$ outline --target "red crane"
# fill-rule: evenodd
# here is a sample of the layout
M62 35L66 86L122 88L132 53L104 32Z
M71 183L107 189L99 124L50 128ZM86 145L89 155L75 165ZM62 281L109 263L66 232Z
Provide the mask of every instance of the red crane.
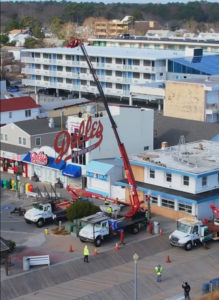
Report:
M137 213L139 209L140 203L137 192L135 179L134 176L129 160L124 144L122 143L118 134L117 127L117 126L113 118L109 109L108 104L101 85L99 81L94 68L93 67L91 62L84 45L83 42L76 38L72 38L71 40L70 38L69 44L65 47L71 48L80 47L89 67L91 73L96 84L101 97L105 108L111 123L112 128L120 151L121 157L122 157L124 166L125 174L127 178L130 188L130 208L126 215L126 218L131 218Z
M211 204L210 207L211 208L213 212L216 217L216 219L218 219L219 221L219 207L214 206L216 205Z

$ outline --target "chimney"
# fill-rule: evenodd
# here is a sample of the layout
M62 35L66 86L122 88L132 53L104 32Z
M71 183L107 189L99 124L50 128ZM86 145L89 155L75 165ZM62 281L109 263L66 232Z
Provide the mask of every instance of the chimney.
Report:
M161 143L161 150L165 150L168 146L168 142L165 141Z

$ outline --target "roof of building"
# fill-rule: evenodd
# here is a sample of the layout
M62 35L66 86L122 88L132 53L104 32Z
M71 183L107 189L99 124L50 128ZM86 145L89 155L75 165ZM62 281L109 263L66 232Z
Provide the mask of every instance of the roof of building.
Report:
M132 48L128 48L123 47L122 49L119 47L113 47L91 46L85 46L89 56L113 57L124 58L147 59L147 60L164 59L184 56L184 51L168 50L146 49ZM79 55L83 55L81 50L79 47L75 48L59 47L57 48L53 48L31 49L26 49L21 51L24 52L49 53L56 54Z
M179 143L180 136L184 136L186 142L192 142L203 139L208 140L213 140L219 133L219 123L210 123L199 121L190 120L171 117L167 117L162 114L156 111L154 114L154 148L157 149L161 147L161 143L165 141L167 142L169 146L173 146Z
M10 144L4 143L1 142L1 151L5 151L18 154L18 155L28 153L26 152L30 151L30 148L23 147Z
M201 84L208 88L208 89L210 88L214 90L218 90L219 88L219 75L215 75L213 76L206 76L195 78L183 78L179 80L177 80L177 83L186 82L188 83Z
M0 104L1 112L5 112L12 111L28 109L37 108L41 107L41 105L36 104L35 100L29 96L21 96L23 97L19 97L7 99L2 99L0 100Z
M202 56L196 57L193 59L190 58L192 57L181 57L171 58L170 60L176 63L178 63L187 67L189 67L204 73L211 75L219 75L219 55L206 55Z
M49 118L45 118L35 119L23 121L15 122L16 127L17 126L26 132L31 135L41 134L44 133L48 133L57 132L61 130L61 117L55 117L53 118L55 126L54 128L49 127ZM62 118L63 128L65 128L66 117L64 115Z
M206 140L202 140L194 142L189 143L185 143L183 138L180 143L174 146L153 150L149 150L137 155L132 155L130 158L133 164L149 166L151 167L149 168L171 170L176 173L187 173L194 174L194 176L200 175L206 173L211 173L218 172L219 168L219 143L211 141Z
M6 239L5 241L1 236L0 238L0 250L1 254L3 252L9 251L9 248L6 243Z

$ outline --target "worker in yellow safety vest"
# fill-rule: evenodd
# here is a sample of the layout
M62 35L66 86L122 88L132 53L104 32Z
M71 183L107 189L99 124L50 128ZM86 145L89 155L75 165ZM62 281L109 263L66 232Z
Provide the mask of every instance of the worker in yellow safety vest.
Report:
M157 276L157 282L161 282L162 278L162 273L163 269L161 265L157 265L155 268L155 269Z
M111 206L110 205L107 209L107 212L111 215L113 211Z
M88 262L86 263L90 262L88 260L89 253L89 250L87 246L88 245L85 245L84 250L84 262Z
M109 201L107 200L105 200L104 203L105 205L109 205Z

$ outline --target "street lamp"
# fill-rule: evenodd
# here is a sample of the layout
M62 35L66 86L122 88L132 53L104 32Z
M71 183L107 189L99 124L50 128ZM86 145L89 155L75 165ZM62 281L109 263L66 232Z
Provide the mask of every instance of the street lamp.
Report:
M137 262L139 258L139 257L137 253L134 253L133 257L134 263L134 300L137 300Z

